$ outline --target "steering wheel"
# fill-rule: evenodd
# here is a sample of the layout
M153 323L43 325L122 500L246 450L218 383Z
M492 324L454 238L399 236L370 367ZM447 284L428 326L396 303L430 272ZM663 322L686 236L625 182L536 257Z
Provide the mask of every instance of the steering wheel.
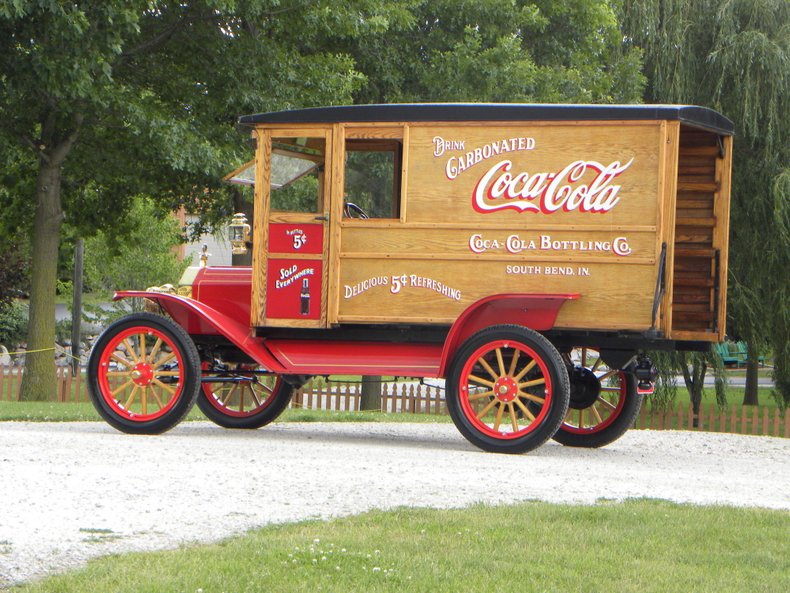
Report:
M368 214L359 206L351 202L345 202L343 211L344 217L348 218L369 219Z

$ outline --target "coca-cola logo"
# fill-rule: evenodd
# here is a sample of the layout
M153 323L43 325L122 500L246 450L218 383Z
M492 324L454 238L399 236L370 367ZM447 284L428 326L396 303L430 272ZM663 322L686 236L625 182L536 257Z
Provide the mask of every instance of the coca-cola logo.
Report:
M509 209L525 212L529 211L550 214L560 211L573 212L606 213L619 203L621 186L612 182L633 163L633 158L623 165L617 160L607 166L592 160L576 160L557 172L512 173L513 163L508 159L494 165L480 178L473 192L473 207L477 212L488 213Z

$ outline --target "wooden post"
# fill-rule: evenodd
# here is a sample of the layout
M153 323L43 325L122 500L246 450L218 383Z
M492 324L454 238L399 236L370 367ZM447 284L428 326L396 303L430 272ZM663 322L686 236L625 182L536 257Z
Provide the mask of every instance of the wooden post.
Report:
M20 401L20 394L22 379L24 372L23 367L18 367L16 375L16 382L15 380L16 385L14 391L12 392L16 394L13 400L16 401Z
M73 288L72 303L72 313L71 350L72 358L71 362L72 376L80 372L80 356L82 305L83 277L84 240L80 238L76 240L74 251Z
M77 372L75 379L74 398L74 402L79 402L83 401L82 398L82 373L80 368Z

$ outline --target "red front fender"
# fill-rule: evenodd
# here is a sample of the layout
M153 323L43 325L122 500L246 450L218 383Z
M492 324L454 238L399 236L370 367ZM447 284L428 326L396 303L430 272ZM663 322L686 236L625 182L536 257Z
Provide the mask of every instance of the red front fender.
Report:
M259 364L268 370L277 373L283 373L287 370L274 355L264 345L263 341L252 336L250 327L196 300L167 293L136 291L120 291L115 293L113 300L119 300L123 298L145 298L156 302L180 325L191 335L222 335Z

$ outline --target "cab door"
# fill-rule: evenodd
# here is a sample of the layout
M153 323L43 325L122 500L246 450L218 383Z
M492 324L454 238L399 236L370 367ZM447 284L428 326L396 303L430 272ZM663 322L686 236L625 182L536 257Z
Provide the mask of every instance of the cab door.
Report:
M253 294L252 323L259 327L327 327L327 275L329 204L332 134L331 128L295 129L259 130L256 179L255 210L255 222L253 242Z

